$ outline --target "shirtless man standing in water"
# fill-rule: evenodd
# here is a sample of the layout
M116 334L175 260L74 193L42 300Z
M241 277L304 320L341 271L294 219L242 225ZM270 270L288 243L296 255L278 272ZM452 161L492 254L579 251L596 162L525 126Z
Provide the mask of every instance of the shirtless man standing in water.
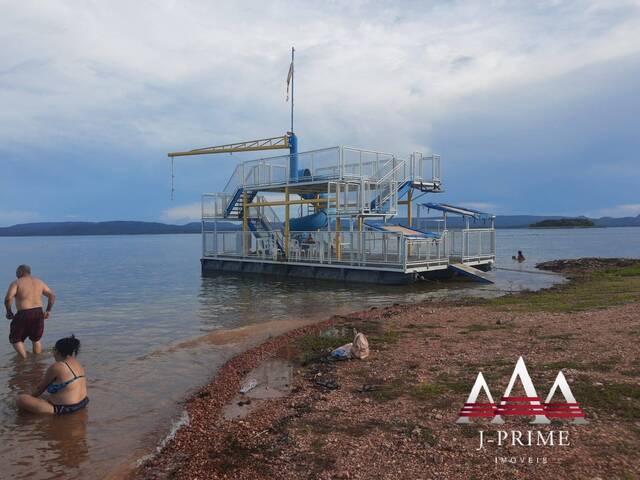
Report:
M40 341L44 331L44 320L49 318L51 310L55 302L55 293L41 280L31 276L31 268L27 265L20 265L16 271L17 280L11 283L5 297L6 318L11 320L10 333L9 339L14 349L21 357L26 358L27 355L24 342L27 337L32 341L34 354L40 354L42 349ZM47 309L43 313L42 296L48 297ZM12 305L14 298L18 312L14 315L12 311Z

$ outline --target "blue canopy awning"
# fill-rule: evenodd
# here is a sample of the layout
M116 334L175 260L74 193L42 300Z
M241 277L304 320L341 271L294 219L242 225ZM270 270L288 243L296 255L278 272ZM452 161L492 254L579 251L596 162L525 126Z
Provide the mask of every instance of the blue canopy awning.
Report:
M434 203L422 203L421 205L431 210L435 210L450 213L481 220L486 220L495 218L495 215L464 207L459 207L446 204Z

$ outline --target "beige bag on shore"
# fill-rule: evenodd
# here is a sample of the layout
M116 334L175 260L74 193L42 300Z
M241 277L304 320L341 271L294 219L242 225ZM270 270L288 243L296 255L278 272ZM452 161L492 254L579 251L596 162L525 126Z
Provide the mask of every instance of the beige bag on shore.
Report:
M351 351L351 356L355 358L362 359L369 357L369 346L368 341L366 337L363 333L356 333L352 344Z

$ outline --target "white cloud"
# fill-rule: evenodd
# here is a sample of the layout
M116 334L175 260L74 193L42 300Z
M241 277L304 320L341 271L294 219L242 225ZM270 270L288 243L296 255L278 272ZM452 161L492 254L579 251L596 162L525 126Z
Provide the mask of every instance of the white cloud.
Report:
M296 84L299 128L305 133L304 146L346 143L407 152L429 131L431 122L447 109L449 101L486 88L552 77L598 62L640 50L640 19L637 2L623 0L529 4L458 2L439 4L364 1L347 3L279 2L267 6L262 2L221 2L163 1L76 3L27 1L4 5L0 40L6 47L0 53L1 136L24 142L50 137L77 138L78 134L134 148L151 145L165 149L263 137L284 132L288 124L287 106L283 101L289 45L297 46Z
M578 75L586 67L607 73L612 62L640 52L640 5L637 0L590 0L526 2L472 2L364 1L348 2L256 1L157 0L89 2L23 0L3 3L0 23L0 157L15 165L14 169L35 171L57 153L56 170L93 178L108 169L112 176L87 195L95 200L81 214L85 219L123 187L113 177L129 178L146 195L161 182L158 171L166 166L165 152L283 134L289 127L289 105L283 101L290 46L296 45L296 127L302 150L340 144L397 152L428 151L436 143L446 163L458 148L459 166L470 159L489 168L507 139L498 136L505 121L522 127L513 134L514 141L530 140L530 114L511 120L509 114L514 102L530 107L533 114L545 117L542 149L553 140L565 145L571 136L553 127L562 117L568 126L578 117L596 118L579 110L585 99L598 97L598 88L610 81L603 75L560 91L555 84L564 74ZM179 179L189 194L221 189L226 181L230 163L192 157L180 163ZM491 111L493 117L464 128L446 129L455 135L443 143L442 126L452 119L463 120L470 115L465 107L475 100L477 109ZM483 126L495 135L495 149L474 153L473 136ZM51 211L76 211L69 199L64 207L53 193L43 193ZM165 206L152 199L133 215L156 216ZM469 195L468 189L464 197L519 207L505 196ZM163 219L197 219L200 215L173 208L164 211ZM496 101L495 91L514 94L507 105ZM4 208L40 209L27 205L0 200ZM530 94L542 85L549 94L541 99ZM638 109L631 99L626 103L633 119ZM533 164L530 151L514 157ZM633 198L616 196L613 203L633 203ZM583 144L591 135L573 135ZM446 167L445 182L456 172ZM564 105L571 116L559 117ZM608 98L601 97L605 114ZM567 152L567 158L577 155L575 149ZM73 191L81 181L70 182Z
M636 216L640 215L640 204L623 204L612 207L598 210L595 216L599 217L603 216L610 217L625 217Z
M193 203L191 204L178 206L167 209L162 212L162 218L164 221L177 222L200 221L201 217L201 203Z
M39 219L39 215L37 212L30 211L8 210L0 210L0 225L6 226L16 224L33 222Z

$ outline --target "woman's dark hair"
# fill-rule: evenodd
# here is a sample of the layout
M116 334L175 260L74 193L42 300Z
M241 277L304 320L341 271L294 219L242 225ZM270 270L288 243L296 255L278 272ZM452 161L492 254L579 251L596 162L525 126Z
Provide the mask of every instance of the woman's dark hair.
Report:
M73 356L77 355L80 347L80 342L74 335L69 336L58 340L55 344L55 350L59 353L64 357Z

